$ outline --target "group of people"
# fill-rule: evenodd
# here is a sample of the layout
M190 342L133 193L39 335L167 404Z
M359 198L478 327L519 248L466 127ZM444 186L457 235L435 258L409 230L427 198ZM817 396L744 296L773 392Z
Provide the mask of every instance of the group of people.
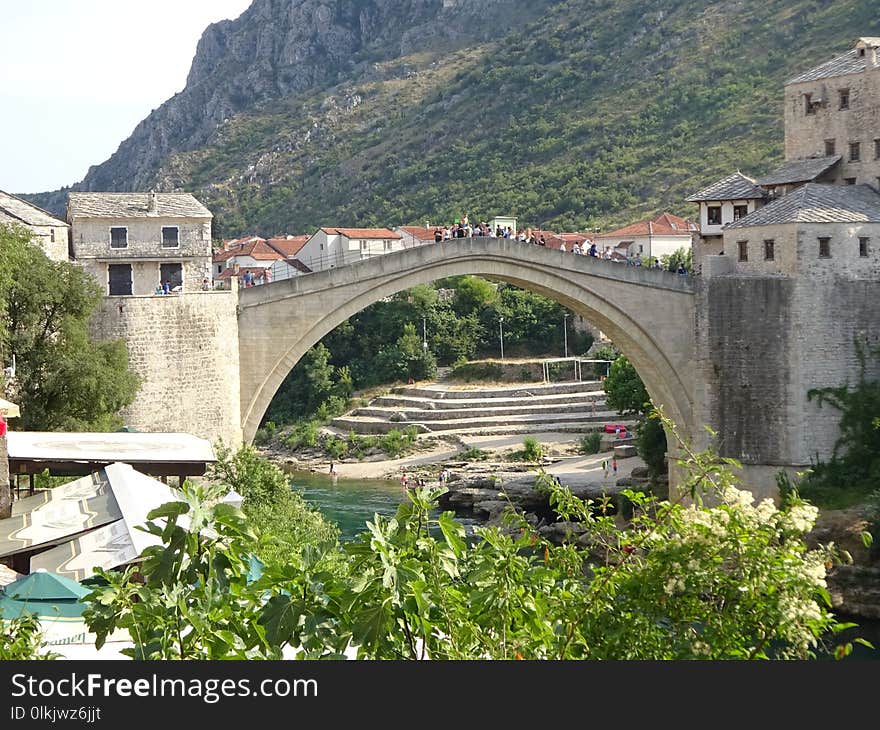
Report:
M506 238L540 246L548 246L547 241L543 233L534 230L530 227L515 234L511 226L504 227L498 226L494 229L484 221L474 224L470 223L466 214L449 226L439 226L434 228L434 240L438 243L456 238L479 237ZM663 265L658 257L646 257L646 262L639 254L615 257L611 247L606 247L600 251L595 242L586 240L582 242L575 240L570 251L576 255L585 255L609 261L625 261L627 265L640 267L645 266L654 269L662 269ZM669 269L680 274L688 274L687 270L682 264L675 269ZM562 241L558 250L567 252L566 241Z

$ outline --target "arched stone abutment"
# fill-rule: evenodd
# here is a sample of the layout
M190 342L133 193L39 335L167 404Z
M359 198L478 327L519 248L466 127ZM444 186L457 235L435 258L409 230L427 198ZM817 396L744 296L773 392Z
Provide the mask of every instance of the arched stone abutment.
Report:
M476 275L502 280L556 300L601 328L634 364L652 398L685 433L692 433L693 292L689 282L676 275L550 250L505 239L462 239L441 244L430 244L348 266L241 291L239 316L242 424L245 441L251 441L268 406L287 374L305 353L333 329L374 302L414 286L457 275Z

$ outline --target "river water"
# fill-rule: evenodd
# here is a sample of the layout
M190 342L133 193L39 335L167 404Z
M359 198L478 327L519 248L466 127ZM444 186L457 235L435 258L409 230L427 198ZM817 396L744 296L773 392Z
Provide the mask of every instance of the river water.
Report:
M393 516L405 495L401 484L396 481L376 479L345 479L308 471L287 470L294 490L300 493L307 502L319 509L328 520L338 525L343 543L351 540L366 529L366 521L371 521L376 513L387 516Z

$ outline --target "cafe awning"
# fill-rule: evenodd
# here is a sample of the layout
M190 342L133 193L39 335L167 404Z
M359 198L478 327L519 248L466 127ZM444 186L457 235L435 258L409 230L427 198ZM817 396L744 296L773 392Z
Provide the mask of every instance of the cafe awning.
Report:
M0 413L6 418L15 418L20 417L20 411L18 405L4 399L0 398Z

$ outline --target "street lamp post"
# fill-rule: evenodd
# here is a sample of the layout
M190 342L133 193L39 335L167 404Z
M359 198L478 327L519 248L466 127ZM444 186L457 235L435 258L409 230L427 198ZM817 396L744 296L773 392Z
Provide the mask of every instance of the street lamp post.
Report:
M426 333L426 317L423 317L423 350L427 353L428 345Z
M503 334L503 325L504 317L500 315L499 320L499 325L500 347L501 359L504 360Z
M568 313L565 313L563 322L564 344L564 357L567 358L568 356L567 331L567 319L569 315Z

